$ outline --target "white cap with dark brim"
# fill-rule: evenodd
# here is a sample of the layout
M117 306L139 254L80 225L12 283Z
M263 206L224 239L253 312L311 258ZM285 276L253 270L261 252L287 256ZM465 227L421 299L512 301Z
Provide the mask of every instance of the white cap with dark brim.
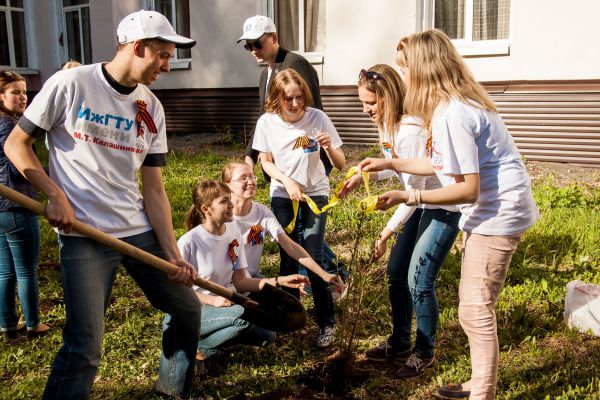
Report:
M117 29L117 36L119 44L123 44L143 39L159 39L167 42L174 43L177 48L192 48L196 43L196 41L186 37L177 34L173 27L165 16L155 11L140 10L129 15L120 22Z

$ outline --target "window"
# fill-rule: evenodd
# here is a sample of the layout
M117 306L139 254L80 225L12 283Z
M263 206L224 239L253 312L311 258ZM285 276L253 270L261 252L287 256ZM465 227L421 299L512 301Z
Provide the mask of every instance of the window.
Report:
M448 34L459 51L463 55L477 55L508 54L509 46L510 14L510 0L426 0L423 6L424 29L432 27L439 28Z
M277 28L279 40L282 47L294 51L301 53L323 53L325 49L325 0L264 0L260 11L262 15L267 15L273 19Z
M5 66L11 68L27 68L29 64L27 49L27 34L25 18L24 0L0 0L0 66Z
M159 12L166 16L178 34L186 37L190 37L190 21L189 0L147 0L142 3L142 8L145 8ZM177 49L173 59L177 60L185 60L183 64L181 63L171 61L171 66L175 68L189 67L189 61L191 58L191 49Z
M64 61L73 60L89 65L92 61L92 54L89 0L62 0L63 30L61 37L61 43L64 48Z

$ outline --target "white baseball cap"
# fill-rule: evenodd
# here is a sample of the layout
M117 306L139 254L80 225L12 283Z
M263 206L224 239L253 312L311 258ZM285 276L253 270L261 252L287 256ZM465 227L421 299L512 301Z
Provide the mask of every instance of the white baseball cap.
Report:
M274 23L272 19L266 16L257 15L249 18L243 23L243 33L237 42L244 40L255 40L259 38L266 33L272 33L276 32L276 28Z
M166 17L160 13L152 11L141 10L130 14L119 23L117 30L117 35L119 44L123 44L142 39L158 39L169 42L174 43L177 48L190 48L194 46L197 41L178 35Z

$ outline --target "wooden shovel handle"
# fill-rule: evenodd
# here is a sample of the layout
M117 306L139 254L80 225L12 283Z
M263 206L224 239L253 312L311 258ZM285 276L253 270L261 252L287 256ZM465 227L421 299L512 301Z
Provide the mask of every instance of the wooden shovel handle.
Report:
M73 225L73 231L95 240L107 246L165 272L170 275L174 274L179 267L174 264L167 261L116 238L107 234L80 221L75 221ZM195 284L211 292L226 298L237 304L253 307L257 307L258 303L232 290L205 279L198 276L195 281ZM0 184L0 196L10 200L37 214L42 215L46 217L46 211L45 206L41 203L12 189Z

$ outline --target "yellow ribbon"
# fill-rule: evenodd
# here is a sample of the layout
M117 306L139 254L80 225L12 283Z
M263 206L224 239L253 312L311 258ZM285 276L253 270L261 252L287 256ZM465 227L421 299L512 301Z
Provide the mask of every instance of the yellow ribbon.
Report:
M317 216L342 202L342 199L338 198L337 194L343 187L346 182L356 174L358 173L358 169L355 167L351 167L348 171L343 181L340 182L336 187L333 195L328 203L321 210L317 205L307 194L301 194L310 208ZM361 175L365 184L365 188L367 193L367 196L359 202L359 206L360 210L366 213L374 211L378 200L378 196L371 195L369 185L369 176L368 172L361 172ZM287 233L291 233L295 226L299 207L299 200L293 200L293 214L294 216L291 222L284 229Z

